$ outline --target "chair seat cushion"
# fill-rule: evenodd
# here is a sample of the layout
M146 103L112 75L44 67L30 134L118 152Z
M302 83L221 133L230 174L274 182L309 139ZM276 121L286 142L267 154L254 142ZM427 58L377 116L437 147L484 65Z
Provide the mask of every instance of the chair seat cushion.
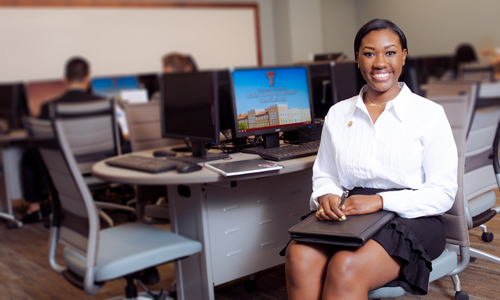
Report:
M104 281L114 279L150 267L159 265L185 257L192 255L200 251L202 247L200 242L191 240L171 232L153 227L149 225L140 223L132 223L108 228L100 231L99 244L97 258L97 264L94 269L95 274L94 278L96 282ZM86 257L80 253L69 247L65 247L63 251L63 258L67 267L79 275L84 277L86 266Z
M444 276L453 270L457 265L457 254L452 251L444 251L441 255L432 261L432 270L430 274L429 281L431 282ZM398 297L404 295L405 293L404 289L400 287L383 287L369 292L368 297L371 299Z

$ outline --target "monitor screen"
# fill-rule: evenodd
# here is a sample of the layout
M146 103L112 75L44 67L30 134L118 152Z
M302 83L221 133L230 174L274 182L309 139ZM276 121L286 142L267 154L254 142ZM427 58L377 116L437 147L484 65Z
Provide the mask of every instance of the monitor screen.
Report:
M28 110L30 115L34 117L38 117L40 113L41 106L45 103L50 101L64 94L66 87L65 83L61 80L47 80L45 81L40 81L28 82L25 86L27 101Z
M126 90L135 90L139 89L139 84L138 80L136 76L112 76L108 77L99 77L91 79L91 86L93 94L98 95L105 97L115 97L119 95L121 91Z
M217 80L216 72L208 71L201 72L179 73L163 74L160 79L161 97L161 110L162 132L163 137L176 138L183 139L191 145L191 156L193 160L198 161L213 159L219 159L223 157L216 157L211 153L207 153L206 144L219 144L219 114Z
M231 79L234 121L236 138L254 135L272 135L277 136L281 132L313 126L313 109L309 83L308 71L305 66L294 66L290 67L234 69L230 71ZM265 147L272 147L279 146L279 144L265 145Z

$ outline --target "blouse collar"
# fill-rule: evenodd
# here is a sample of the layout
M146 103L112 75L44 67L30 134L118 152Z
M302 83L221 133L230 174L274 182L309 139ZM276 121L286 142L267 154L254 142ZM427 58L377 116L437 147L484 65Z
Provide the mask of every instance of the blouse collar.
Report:
M409 97L412 93L410 89L406 85L404 82L399 82L397 86L401 89L397 96L391 101L386 104L385 110L388 110L394 107L394 111L396 116L403 122L406 116L408 110L410 98ZM368 115L368 112L363 100L363 95L367 90L367 85L364 85L357 97L352 98L351 107L347 118L351 118L357 107L363 111Z

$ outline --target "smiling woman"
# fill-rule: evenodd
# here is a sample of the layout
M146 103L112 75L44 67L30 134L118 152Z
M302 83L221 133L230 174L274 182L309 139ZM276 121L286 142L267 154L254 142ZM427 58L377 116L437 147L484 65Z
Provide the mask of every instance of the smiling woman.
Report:
M442 253L445 245L444 227L440 216L452 206L457 189L457 151L451 129L442 107L413 93L404 83L398 83L408 51L405 34L390 20L375 19L364 25L355 37L355 53L361 73L367 83L357 96L339 102L332 107L325 118L319 150L313 169L313 190L310 206L317 219L326 222L345 221L351 215L366 214L383 209L397 213L395 217L370 240L358 249L291 241L286 249L286 279L289 299L367 299L369 291L382 286L401 286L411 294L427 294L431 261ZM342 205L341 199L344 189L349 191L349 196Z
M395 26L389 26L380 20L375 22L369 23L360 30L355 40L355 54L361 73L368 85L368 89L364 96L364 100L365 104L370 103L367 108L374 124L385 108L385 104L392 100L401 91L397 83L402 71L406 58L407 52L407 42L404 33Z

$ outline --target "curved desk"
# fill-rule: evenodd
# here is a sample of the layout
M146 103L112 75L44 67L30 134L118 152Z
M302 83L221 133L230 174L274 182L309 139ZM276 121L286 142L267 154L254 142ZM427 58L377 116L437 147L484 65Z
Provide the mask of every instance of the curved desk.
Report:
M95 176L108 181L133 184L154 184L167 186L170 211L171 231L203 243L202 253L175 263L178 299L198 299L203 300L214 299L214 286L261 271L283 263L285 259L278 254L289 240L288 228L299 222L301 217L309 212L309 199L312 189L312 166L316 156L311 156L280 162L285 167L280 170L229 177L224 177L206 168L194 173L179 174L174 171L157 174L152 174L107 166L104 161L94 164L93 171ZM260 157L250 154L236 153L230 155L233 161ZM151 151L139 152L145 155L151 155ZM212 162L222 162L226 160Z

